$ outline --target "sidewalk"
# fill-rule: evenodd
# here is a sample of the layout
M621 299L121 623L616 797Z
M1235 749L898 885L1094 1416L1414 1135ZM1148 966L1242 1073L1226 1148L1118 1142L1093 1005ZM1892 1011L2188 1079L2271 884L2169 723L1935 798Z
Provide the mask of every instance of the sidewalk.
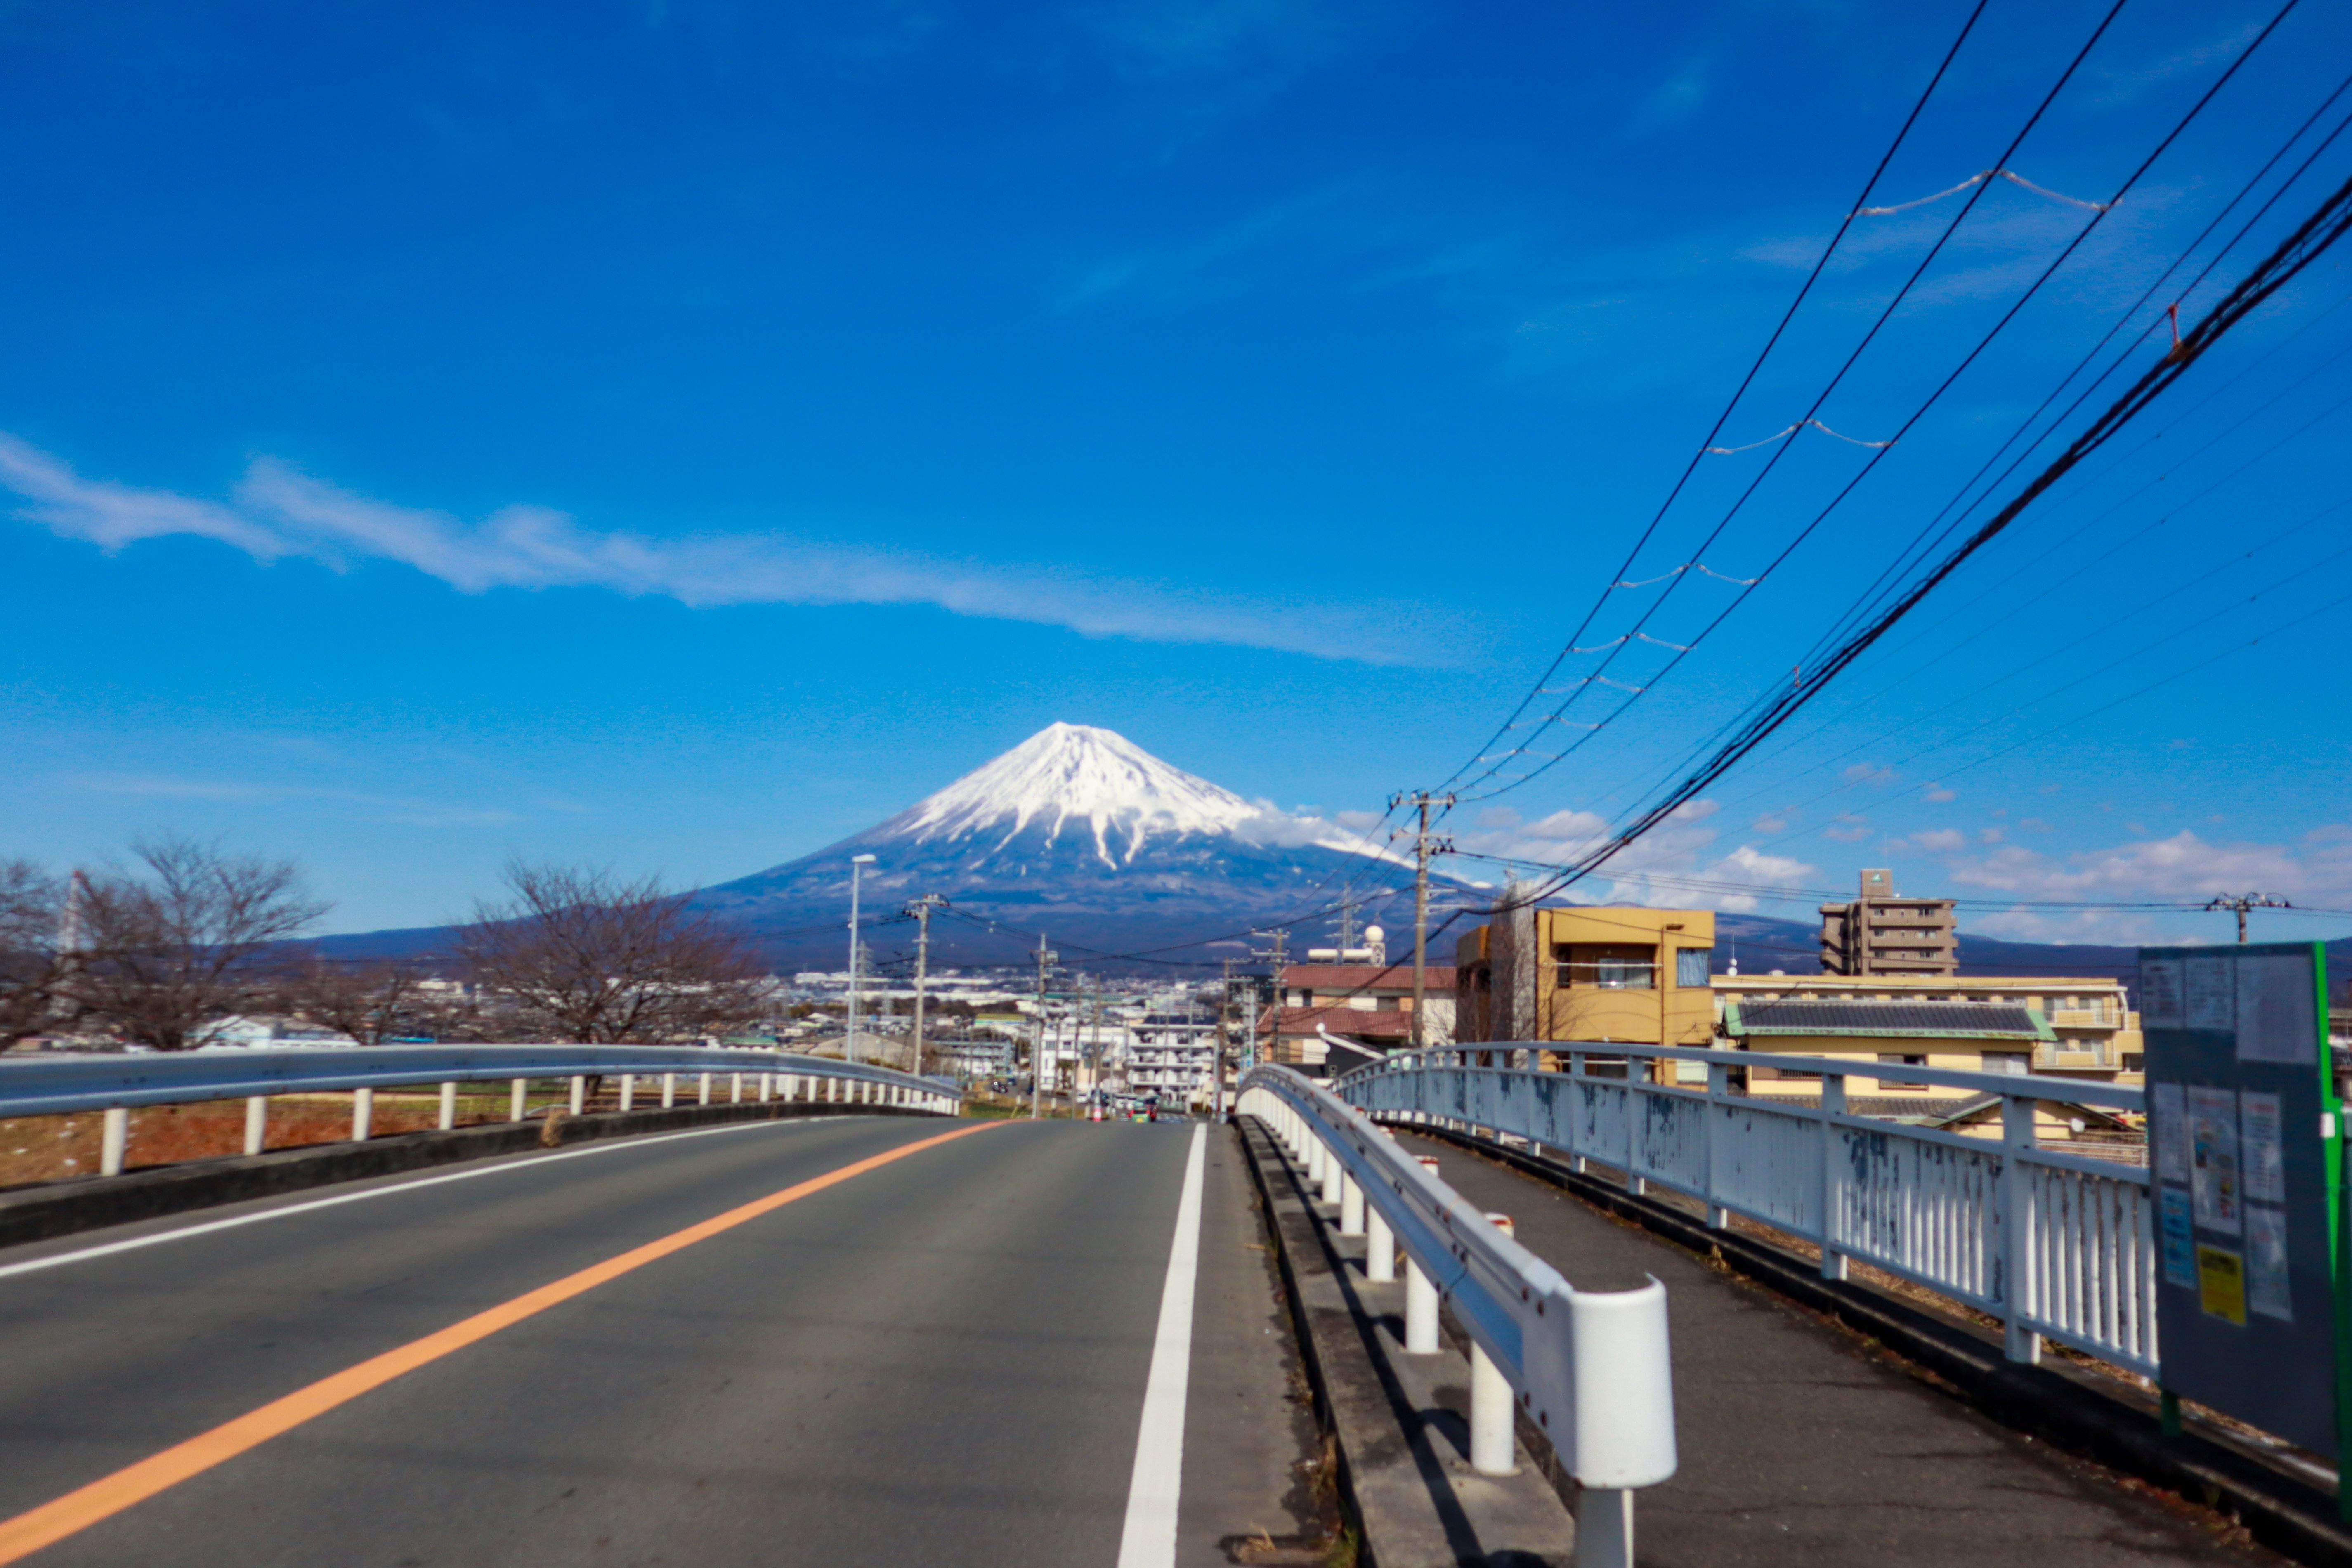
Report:
M2089 1568L2158 1563L2278 1564L2285 1559L2221 1535L2218 1518L2054 1452L1995 1425L1786 1302L1548 1186L1452 1145L1400 1132L1400 1143L1437 1158L1442 1177L1475 1205L1513 1216L1518 1238L1582 1289L1627 1289L1654 1274L1668 1289L1682 1466L1675 1479L1639 1496L1638 1557L1645 1568L1981 1568L1991 1563Z

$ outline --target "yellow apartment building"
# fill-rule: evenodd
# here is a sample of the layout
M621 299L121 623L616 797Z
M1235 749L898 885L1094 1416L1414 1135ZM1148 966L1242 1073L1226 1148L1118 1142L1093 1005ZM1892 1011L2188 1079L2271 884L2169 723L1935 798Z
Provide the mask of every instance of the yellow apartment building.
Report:
M1717 1010L1708 978L1716 930L1713 911L1600 906L1513 910L1465 934L1455 945L1455 1040L1543 1040L1706 1047L1715 1040Z
M2048 1073L2104 1082L2142 1083L2144 1046L2139 1019L2121 982L2105 977L1777 974L1716 975L1712 987L1726 1041L1736 1047L1814 1054L1788 1045L1748 1044L1729 1027L1736 1012L1745 1023L1757 1018L1752 1004L1788 1001L1931 1007L1961 1006L2023 1011L2032 1019L2030 1037L2012 1027L2000 1036L1959 1035L1928 1052L1938 1065L1974 1070ZM1863 1044L1872 1036L1850 1034L1821 1037L1823 1055L1870 1049L1891 1055L1918 1054L1919 1047L1902 1047L1896 1036L1879 1047ZM1952 1027L1980 1030L1985 1022L1962 1013L1933 1015ZM1922 1012L1916 1027L1932 1027Z

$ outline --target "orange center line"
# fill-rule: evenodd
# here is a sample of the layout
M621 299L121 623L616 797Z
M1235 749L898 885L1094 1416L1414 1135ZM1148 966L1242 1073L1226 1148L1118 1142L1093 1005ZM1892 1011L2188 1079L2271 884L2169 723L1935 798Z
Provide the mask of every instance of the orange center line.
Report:
M0 1564L11 1563L185 1481L387 1383L623 1275L807 1196L918 1152L997 1125L992 1121L919 1141L843 1166L734 1208L575 1272L430 1334L353 1365L0 1523Z

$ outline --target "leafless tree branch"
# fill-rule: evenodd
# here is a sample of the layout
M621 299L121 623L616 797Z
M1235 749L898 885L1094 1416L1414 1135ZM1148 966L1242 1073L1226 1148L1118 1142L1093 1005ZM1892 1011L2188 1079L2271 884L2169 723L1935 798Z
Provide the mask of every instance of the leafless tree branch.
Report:
M595 1043L644 1042L692 1038L751 1022L765 1013L767 985L762 965L744 940L650 878L629 881L605 869L531 864L517 860L506 867L508 900L477 905L473 921L459 933L458 948L478 984L515 1005L527 1024L567 1040Z
M0 860L0 1047L49 1026L64 1007L58 992L68 967L58 941L65 898L63 883L26 859Z
M79 949L67 954L69 968L60 992L84 1012L107 1022L127 1037L163 1051L203 1045L215 1020L268 1002L273 980L263 961L268 952L317 920L329 906L307 898L292 863L225 852L217 845L173 837L134 843L140 871L111 870L89 878L75 910Z

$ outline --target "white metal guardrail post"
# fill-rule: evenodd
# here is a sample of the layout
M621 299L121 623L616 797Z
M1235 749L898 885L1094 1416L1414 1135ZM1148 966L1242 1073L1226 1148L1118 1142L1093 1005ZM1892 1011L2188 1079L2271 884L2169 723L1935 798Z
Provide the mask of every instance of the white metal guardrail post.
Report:
M1473 1345L1472 1464L1486 1473L1507 1473L1515 1463L1514 1411L1524 1411L1552 1443L1565 1469L1584 1488L1576 1553L1579 1568L1633 1568L1632 1490L1669 1479L1676 1466L1664 1290L1654 1279L1640 1291L1596 1294L1577 1291L1549 1266L1519 1246L1499 1220L1472 1208L1354 1107L1289 1068L1260 1065L1244 1075L1241 1108L1270 1130L1328 1203L1343 1203L1345 1189L1319 1173L1351 1180L1367 1206L1368 1276L1400 1246L1407 1260L1407 1351L1425 1354L1438 1348L1438 1303L1448 1302Z
M100 1173L110 1176L121 1174L127 1152L128 1112L126 1108L113 1107L106 1110L102 1117Z
M260 1154L266 1147L268 1100L265 1096L251 1096L247 1099L244 1134L243 1152L247 1155Z

